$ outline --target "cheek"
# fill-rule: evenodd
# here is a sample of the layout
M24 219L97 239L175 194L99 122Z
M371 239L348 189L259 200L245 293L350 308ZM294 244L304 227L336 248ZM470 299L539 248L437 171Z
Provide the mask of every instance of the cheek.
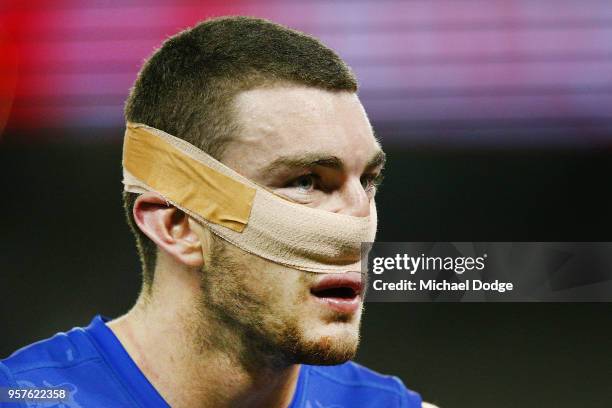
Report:
M288 311L305 299L308 286L305 281L303 272L287 268L232 247L227 254L232 260L233 268L231 275L225 277L226 284L234 287L234 291L239 292L241 297L248 297L255 303L273 309L283 308Z

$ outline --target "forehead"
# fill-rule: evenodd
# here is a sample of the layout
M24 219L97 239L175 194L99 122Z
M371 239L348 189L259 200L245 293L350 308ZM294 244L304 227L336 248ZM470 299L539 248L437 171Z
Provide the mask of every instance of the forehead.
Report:
M328 91L310 87L288 86L278 86L269 88L258 88L240 93L235 100L236 119L240 127L240 136L228 146L223 158L224 162L246 176L257 179L257 169L262 168L278 157L306 155L314 153L333 155L341 159L348 170L357 169L365 164L380 148L374 136L366 114L356 94L344 91Z

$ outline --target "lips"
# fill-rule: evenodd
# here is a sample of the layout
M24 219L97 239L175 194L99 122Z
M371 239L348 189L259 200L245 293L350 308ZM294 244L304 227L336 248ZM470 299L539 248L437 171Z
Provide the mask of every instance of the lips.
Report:
M317 282L311 288L311 293L316 300L341 313L353 313L359 308L363 286L360 272L348 272L347 273L326 275Z

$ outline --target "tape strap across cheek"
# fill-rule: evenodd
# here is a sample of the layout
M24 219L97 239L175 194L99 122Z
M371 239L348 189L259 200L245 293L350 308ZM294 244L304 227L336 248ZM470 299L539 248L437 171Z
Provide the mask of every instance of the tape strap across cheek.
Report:
M226 166L187 142L154 128L141 124L128 123L124 145L124 190L139 193L147 191L157 192L171 203L208 227L213 233L243 250L273 262L301 270L315 272L345 272L349 270L360 270L361 243L374 241L376 231L376 210L373 199L370 208L370 215L366 217L356 217L319 210L289 201L265 189Z
M160 138L153 136L143 127L128 125L124 145L123 167L134 177L142 181L154 191L181 207L189 209L209 221L238 232L243 231L248 221L256 190L208 167L181 152Z

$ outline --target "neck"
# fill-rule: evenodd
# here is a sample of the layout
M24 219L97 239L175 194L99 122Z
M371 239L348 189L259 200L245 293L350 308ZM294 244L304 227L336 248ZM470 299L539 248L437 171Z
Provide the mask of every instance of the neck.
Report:
M299 365L285 363L276 356L263 355L250 345L247 337L226 326L220 319L202 308L198 299L199 287L197 275L194 271L195 278L154 283L150 294L142 294L130 312L108 324L128 353L151 383L173 408L192 407L287 407L291 402L299 373Z

